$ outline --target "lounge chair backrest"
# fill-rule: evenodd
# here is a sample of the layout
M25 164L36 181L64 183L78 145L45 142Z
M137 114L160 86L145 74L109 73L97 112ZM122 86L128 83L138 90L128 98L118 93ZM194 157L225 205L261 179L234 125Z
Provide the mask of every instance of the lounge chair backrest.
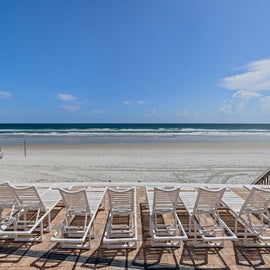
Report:
M154 195L153 208L153 212L168 212L175 211L180 190L180 188L165 189L156 187L154 187Z
M219 189L213 190L214 189L199 188L197 198L194 206L194 210L193 212L194 214L199 213L215 213L217 210L221 202L221 200L226 189L226 188Z
M59 189L61 195L65 205L66 209L71 212L90 212L90 207L89 202L87 196L86 190L85 189L81 189L76 191L66 191L68 190Z
M123 212L123 213L132 212L134 209L134 203L135 189L136 188L132 187L124 190L117 190L109 188L107 189L109 197L110 207L111 211L120 213Z
M11 206L15 203L16 199L13 192L8 183L3 183L1 184L0 185L0 208L10 207Z
M46 207L39 194L35 186L21 187L18 188L18 187L11 186L12 189L14 194L20 205L21 205L26 208L31 209L36 209L40 207L44 209L42 210L46 210Z
M247 211L255 213L260 213L266 211L270 206L270 190L261 189L259 188L253 187L248 196L245 202L242 207L241 211L239 212L246 211Z

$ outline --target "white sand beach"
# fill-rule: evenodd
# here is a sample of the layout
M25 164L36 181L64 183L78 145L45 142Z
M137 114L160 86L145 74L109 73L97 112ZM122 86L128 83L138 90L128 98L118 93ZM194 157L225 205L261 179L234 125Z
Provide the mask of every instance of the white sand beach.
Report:
M150 144L99 144L77 145L27 145L27 154L25 158L23 146L1 146L5 156L0 160L0 175L1 181L9 181L14 183L23 182L66 182L71 181L82 182L146 182L205 183L217 183L244 184L252 182L270 166L270 143L261 142L243 143L172 143Z

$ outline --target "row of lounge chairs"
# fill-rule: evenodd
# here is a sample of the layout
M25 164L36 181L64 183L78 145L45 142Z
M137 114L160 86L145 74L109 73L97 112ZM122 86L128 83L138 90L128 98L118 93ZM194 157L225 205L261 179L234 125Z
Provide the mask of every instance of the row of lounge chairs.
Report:
M0 238L10 238L16 241L43 241L43 232L51 230L51 211L62 201L67 212L64 219L49 240L59 243L64 248L91 248L91 239L95 237L95 220L99 209L107 207L105 199L107 193L109 204L109 213L102 242L109 248L136 248L138 240L137 229L136 188L86 188L75 190L70 186L64 188L57 185L14 186L9 183L2 183L0 187ZM254 187L246 187L250 192L245 200L229 189L223 188L217 189L203 188L188 190L181 190L177 188L146 187L146 199L149 210L149 231L152 246L168 246L175 247L192 236L195 246L210 247L215 246L222 247L225 240L237 240L239 236L243 237L245 246L265 246L270 245L270 216L269 212L270 202L270 190ZM235 220L233 231L222 219L219 212L222 205L231 213ZM181 215L178 211L180 202L189 216L188 233L184 228L181 221ZM249 236L253 237L251 242Z
M62 198L66 211L66 214L64 219L53 234L50 240L58 243L64 248L91 248L91 240L94 236L94 230L95 220L98 210L105 206L105 194L108 193L109 198L110 210L105 233L103 239L108 248L131 248L136 247L138 239L137 232L136 191L135 187L124 189L96 188L72 190L72 186L61 188L56 184L48 186L14 186L9 183L0 184L0 238L9 238L18 241L43 241L43 232L51 230L51 213L55 207L59 204ZM121 224L114 220L122 216L126 221L121 220Z

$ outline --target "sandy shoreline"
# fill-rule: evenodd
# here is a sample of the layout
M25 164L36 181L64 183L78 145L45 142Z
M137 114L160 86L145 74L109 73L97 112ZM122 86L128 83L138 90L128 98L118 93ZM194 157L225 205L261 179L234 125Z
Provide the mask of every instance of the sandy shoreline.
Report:
M23 146L3 146L4 156L0 161L0 172L1 182L8 181L15 183L22 182L66 182L71 181L82 182L146 182L205 183L218 183L243 184L250 183L270 166L270 143L265 142L231 143L172 143L150 144L99 144L77 145L27 145L27 157L24 157Z

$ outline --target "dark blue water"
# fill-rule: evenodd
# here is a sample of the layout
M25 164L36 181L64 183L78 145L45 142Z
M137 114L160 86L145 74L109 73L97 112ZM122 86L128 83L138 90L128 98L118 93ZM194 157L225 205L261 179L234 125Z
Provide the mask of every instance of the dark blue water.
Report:
M270 124L0 124L0 144L20 144L25 138L28 143L37 144L52 144L56 143L69 144L96 143L151 143L174 142L213 142L236 141L270 141Z

